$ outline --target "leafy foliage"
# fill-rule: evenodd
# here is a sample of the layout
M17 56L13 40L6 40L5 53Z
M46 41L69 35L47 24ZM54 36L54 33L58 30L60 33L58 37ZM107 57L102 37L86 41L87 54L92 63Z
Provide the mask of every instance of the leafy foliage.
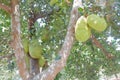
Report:
M102 74L111 76L120 72L120 54L120 50L117 50L118 47L120 42L120 34L119 36L120 30L120 3L116 1L113 5L112 2L114 0L110 0L107 7L101 6L102 5L97 5L98 3L93 0L83 0L85 8L83 9L79 9L80 13L86 16L93 13L102 16L104 16L107 21L108 25L108 28L103 32L99 33L95 31L92 31L97 40L101 41L100 42L107 51L113 55L115 57L111 59L107 59L103 52L93 44L91 39L83 43L75 41L75 42L71 51L71 54L67 62L65 69L58 74L55 80L71 80L75 79L84 80L98 80L101 76L100 72L102 71ZM21 19L21 38L23 39L30 36L29 35L29 34L34 33L33 37L37 38L39 42L42 47L43 52L42 54L49 64L56 58L59 51L64 41L64 39L67 29L67 25L68 25L71 6L66 3L65 0L57 0L53 5L49 5L51 0L22 0L20 1ZM11 32L10 23L10 17L7 13L0 9L0 56L13 53L13 52L9 45L10 45L10 30ZM0 75L0 79L4 80L5 79L10 80L14 80L13 76L17 77L15 78L16 80L20 77L14 73L18 71L17 70L15 61L14 57L9 60L1 60L0 63L0 71L1 69ZM41 17L36 20L33 26L34 28L35 26L35 34L34 31L29 32L28 27L28 19L33 17L33 13L38 14L43 14L52 13L45 17ZM9 0L2 0L4 1L0 1L8 5L9 5ZM6 77L5 73L9 73L10 74ZM71 3L72 5L72 0L69 0Z

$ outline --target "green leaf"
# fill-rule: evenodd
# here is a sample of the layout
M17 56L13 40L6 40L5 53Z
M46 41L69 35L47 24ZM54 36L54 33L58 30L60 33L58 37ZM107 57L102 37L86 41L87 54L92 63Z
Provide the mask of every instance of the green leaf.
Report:
M79 7L81 8L78 8L79 13L80 12L83 12L83 8Z

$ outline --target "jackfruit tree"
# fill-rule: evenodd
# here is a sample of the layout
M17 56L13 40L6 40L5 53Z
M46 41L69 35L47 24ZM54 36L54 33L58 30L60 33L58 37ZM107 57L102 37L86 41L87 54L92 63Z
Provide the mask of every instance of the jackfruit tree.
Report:
M119 79L120 68L120 49L119 45L120 41L120 34L119 36L120 30L120 4L119 0L0 0L0 71L0 79L3 80L99 80L104 77L109 80L112 75L115 79Z

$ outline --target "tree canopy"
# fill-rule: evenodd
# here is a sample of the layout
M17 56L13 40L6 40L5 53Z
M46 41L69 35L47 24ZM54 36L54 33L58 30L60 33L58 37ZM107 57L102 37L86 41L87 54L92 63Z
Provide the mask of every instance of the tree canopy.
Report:
M120 0L19 0L5 0L1 0L0 3L0 71L1 69L0 76L0 80L17 80L21 79L26 80L25 76L31 75L28 77L34 80L40 80L38 79L45 80L76 80L100 80L101 77L110 76L115 76L115 78L120 78L120 75L118 75L120 72L120 34ZM107 28L102 32L97 31L91 28L91 37L87 41L83 42L77 41L75 37L75 26L77 21L79 17L84 16L86 17L92 14L95 14L99 16L104 18L107 23ZM40 46L39 48L34 50L36 51L34 54L41 49L40 59L31 57L30 52L37 44ZM27 39L29 48L28 52L23 48L24 46L23 41ZM43 78L45 74L49 78ZM24 69L20 66L25 64ZM26 70L21 72L20 71L21 69ZM24 74L22 77L21 73L23 72ZM18 60L22 60L23 59L22 63Z

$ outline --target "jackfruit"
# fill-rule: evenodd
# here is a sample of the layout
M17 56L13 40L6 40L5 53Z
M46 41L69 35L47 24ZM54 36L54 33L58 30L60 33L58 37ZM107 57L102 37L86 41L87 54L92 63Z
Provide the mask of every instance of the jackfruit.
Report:
M34 39L30 41L29 48L30 55L32 58L39 59L41 56L42 52L42 48L39 43L37 39Z
M27 39L23 39L22 42L25 53L28 53L29 51L29 40Z
M107 28L107 24L105 20L105 19L100 17L95 14L92 14L87 17L87 22L89 26L95 30L100 32L105 30Z
M75 34L76 40L81 41L79 42L84 42L88 40L90 38L91 34L91 30L87 25L87 21L85 17L83 16L81 16L77 21L75 28Z
M42 67L45 65L45 61L46 61L44 57L42 55L39 59L39 66Z

